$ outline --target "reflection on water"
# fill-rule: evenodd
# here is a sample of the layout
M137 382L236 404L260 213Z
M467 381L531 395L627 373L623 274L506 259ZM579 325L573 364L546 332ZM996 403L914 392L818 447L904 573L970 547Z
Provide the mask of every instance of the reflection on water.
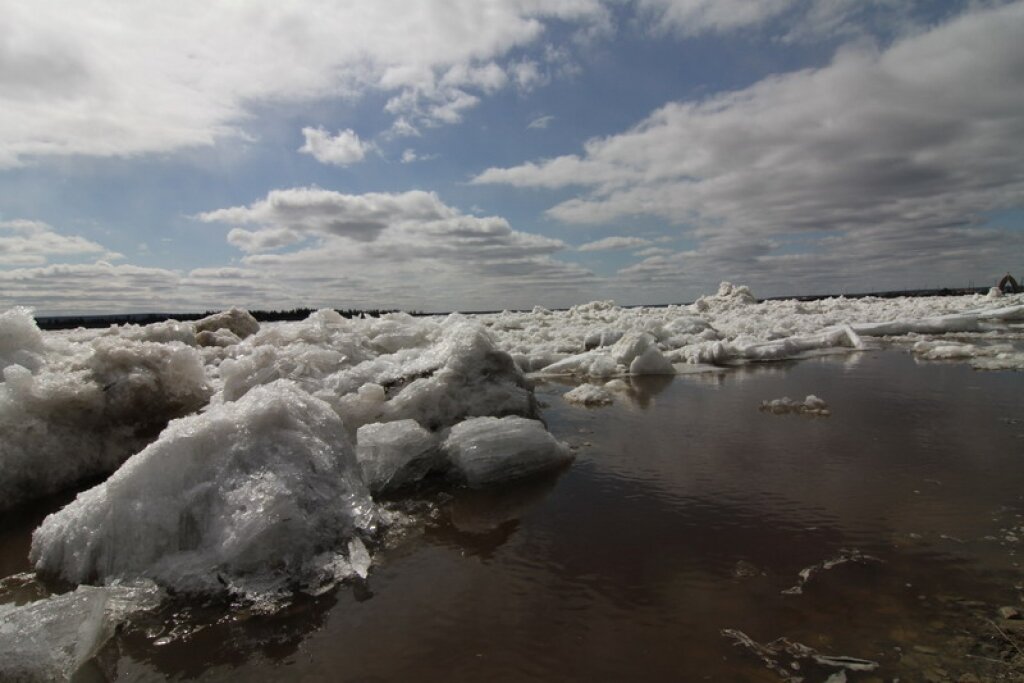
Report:
M183 606L123 635L105 655L122 680L518 680L780 680L757 656L722 635L723 628L739 630L760 644L782 636L823 653L878 661L876 672L847 671L848 679L922 680L921 670L941 664L951 680L973 670L974 659L943 654L970 651L973 610L1019 602L1018 543L1024 542L1022 445L1024 441L1020 374L977 372L958 364L917 365L907 353L872 351L848 356L739 368L724 374L636 378L611 407L589 409L568 405L560 397L573 385L554 380L537 386L550 430L575 448L578 460L564 472L494 491L463 491L432 497L437 514L424 521L425 529L379 553L367 582L316 598L302 597L281 614L249 615L214 606ZM761 400L814 393L833 409L829 419L758 412ZM177 623L184 637L162 639ZM826 666L808 680L823 680L830 671Z

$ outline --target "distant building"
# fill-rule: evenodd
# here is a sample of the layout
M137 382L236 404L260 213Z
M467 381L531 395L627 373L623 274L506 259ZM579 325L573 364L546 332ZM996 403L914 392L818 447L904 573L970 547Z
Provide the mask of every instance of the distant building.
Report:
M996 286L1005 293L1017 293L1021 291L1020 285L1018 283L1009 273L1006 273Z

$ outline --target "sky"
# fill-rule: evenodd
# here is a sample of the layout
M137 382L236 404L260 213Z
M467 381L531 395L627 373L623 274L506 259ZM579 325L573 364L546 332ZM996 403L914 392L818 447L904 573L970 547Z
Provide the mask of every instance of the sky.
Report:
M730 280L764 296L989 285L1007 272L1024 273L1024 2L859 0L215 0L0 0L0 309L27 305L41 315L330 307L442 311L569 306L601 298L634 305L688 302Z

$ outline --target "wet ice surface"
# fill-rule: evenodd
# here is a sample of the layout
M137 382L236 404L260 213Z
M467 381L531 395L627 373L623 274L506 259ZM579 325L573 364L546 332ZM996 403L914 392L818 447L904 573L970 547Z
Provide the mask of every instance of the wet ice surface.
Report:
M199 321L41 335L23 311L0 317L0 428L5 504L4 575L35 569L0 585L0 620L56 624L27 647L74 653L61 667L87 667L128 678L199 674L214 678L277 678L247 669L251 661L299 666L295 656L349 670L317 633L356 614L363 620L340 627L339 642L394 641L387 622L418 625L383 666L343 647L362 676L401 677L433 671L420 655L482 678L625 676L630 657L653 679L690 671L714 677L761 676L782 667L795 678L841 680L864 671L835 663L877 662L882 671L946 676L970 657L993 659L982 645L950 630L1016 602L1016 545L1024 536L1019 497L1016 370L1020 368L1024 297L755 303L747 288L726 285L689 307L626 310L602 301L568 310L415 319L403 314L354 321L324 310L299 323L260 326L241 310ZM152 579L170 594L158 612L124 610L104 621L101 608L63 609L76 583L118 584ZM97 485L43 521L70 497L23 503L90 477ZM446 632L452 653L423 648ZM130 624L106 645L123 613ZM197 670L181 671L183 658L203 661ZM24 629L5 626L7 643ZM47 633L66 639L52 648Z

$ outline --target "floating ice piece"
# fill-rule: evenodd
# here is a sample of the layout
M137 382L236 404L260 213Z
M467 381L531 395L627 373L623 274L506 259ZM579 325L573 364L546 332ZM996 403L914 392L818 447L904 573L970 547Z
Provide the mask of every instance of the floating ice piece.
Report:
M978 349L975 345L945 341L934 341L925 340L914 343L913 351L916 356L929 360L947 360L971 358L978 355Z
M376 513L341 421L327 404L314 398L285 380L252 390L237 402L215 405L205 413L172 422L156 442L131 458L107 481L83 493L64 509L47 517L33 535L30 557L37 572L77 583L146 577L178 591L216 593L229 583L244 593L247 585L283 588L300 579L303 567L312 557L374 528Z
M73 591L0 611L0 679L7 681L47 681L68 680L88 661L96 655L118 626L136 612L156 608L162 596L153 584L140 584L135 586L114 586L104 587L82 586Z
M562 465L573 459L569 449L553 437L539 421L512 416L502 418L484 417L468 419L454 426L443 446L455 470L473 488L523 477Z
M362 469L364 478L371 492L378 492L399 487L420 480L431 470L441 464L437 438L413 420L407 419L386 423L374 423L361 426L357 433L356 457Z
M808 395L802 403L786 397L763 401L759 408L763 412L769 412L775 414L795 413L822 416L829 416L831 412L826 402L815 395Z
M222 329L230 331L240 339L244 339L258 332L260 328L259 324L249 312L238 308L233 308L228 310L208 316L199 320L194 323L195 329L197 333L205 331L215 332Z
M740 630L734 629L723 629L720 634L735 641L734 645L744 647L761 660L767 668L777 674L788 683L803 683L804 677L796 673L811 664L828 669L834 669L854 671L875 671L879 665L876 661L852 657L825 655L806 645L783 637L764 644L759 643Z
M611 404L613 401L612 397L608 390L603 387L587 383L579 386L563 394L563 399L568 402L586 406L601 406Z
M876 557L862 553L859 549L844 549L839 549L839 554L835 557L805 568L799 572L799 580L793 587L780 591L784 595L798 595L803 593L803 588L813 576L821 571L829 570L837 566L848 563L866 564L884 562Z

